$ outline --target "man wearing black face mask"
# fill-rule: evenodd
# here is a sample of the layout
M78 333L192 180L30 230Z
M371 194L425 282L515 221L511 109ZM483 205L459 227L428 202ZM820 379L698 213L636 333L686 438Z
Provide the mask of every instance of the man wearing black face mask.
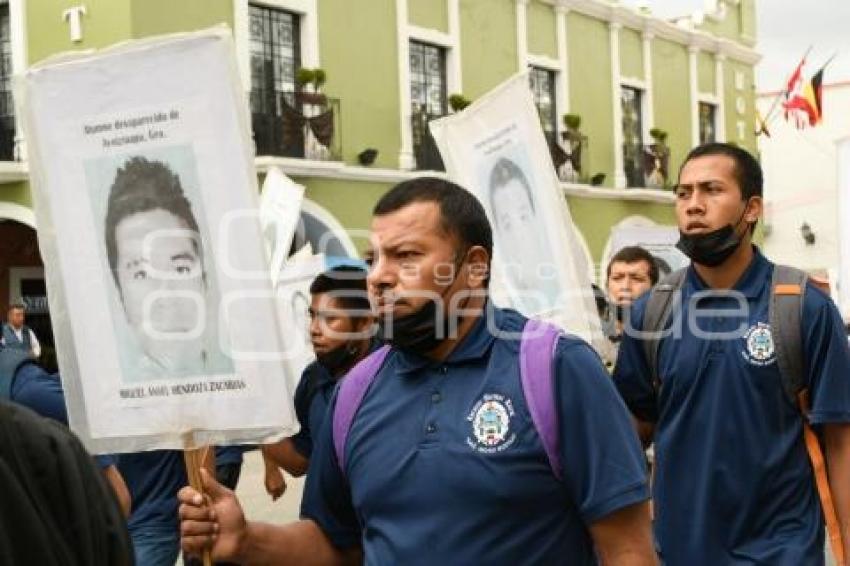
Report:
M334 387L346 372L369 353L373 345L373 319L366 289L366 271L359 267L340 265L321 274L310 285L311 303L308 313L310 320L310 339L317 359L305 368L295 393L294 404L301 429L295 436L262 448L266 466L266 489L275 500L280 496L285 488L278 466L297 478L306 472L313 450L313 440L323 422Z
M209 504L192 488L181 490L184 549L196 551L209 546L213 555L243 563L352 565L485 564L491 565L550 564L648 566L656 563L651 540L645 465L630 419L596 353L578 338L543 332L552 338L529 355L527 330L540 328L517 312L492 307L487 298L488 271L493 246L492 233L484 209L472 194L440 178L419 178L402 183L384 195L375 207L370 237L368 286L384 339L390 342L355 367L340 383L314 447L299 522L281 526L246 522L234 497L205 476ZM528 369L547 355L551 367ZM541 396L551 401L544 405L529 402ZM534 408L551 411L546 420ZM351 415L348 427L341 418Z
M736 146L714 143L692 149L680 170L675 211L681 235L678 246L692 261L690 268L665 282L635 304L625 330L614 375L616 385L636 419L644 442L655 441L654 497L656 537L664 562L671 565L762 564L823 564L823 516L807 451L816 451L817 443L805 427L814 425L824 440L828 471L817 482L829 485L845 542L850 522L850 355L840 315L830 299L800 274L799 284L786 284L773 276L789 271L768 261L752 243L753 229L762 211L762 171L756 159ZM660 293L675 293L672 309L664 319L657 317ZM636 331L670 330L657 338ZM776 305L797 296L790 310ZM799 371L787 372L795 362ZM798 379L800 388L788 386Z

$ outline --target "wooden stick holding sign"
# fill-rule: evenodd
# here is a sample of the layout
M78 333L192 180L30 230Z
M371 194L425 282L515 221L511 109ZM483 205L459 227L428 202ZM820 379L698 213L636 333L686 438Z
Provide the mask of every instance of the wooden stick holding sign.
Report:
M209 472L214 474L215 466L215 451L210 449L209 445L201 447L194 447L194 434L188 433L186 439L186 447L183 452L185 465L188 479L191 487L203 496L205 495L200 473L202 468L206 467ZM212 566L211 552L208 548L203 551L202 559L204 566Z

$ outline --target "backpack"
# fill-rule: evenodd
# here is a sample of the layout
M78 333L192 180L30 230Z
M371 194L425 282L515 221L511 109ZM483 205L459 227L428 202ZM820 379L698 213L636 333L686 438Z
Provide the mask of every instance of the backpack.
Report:
M802 416L804 441L811 462L831 544L837 563L841 566L845 564L841 533L827 478L823 454L817 437L808 422L809 398L804 375L805 368L802 338L802 318L803 298L808 277L804 271L788 266L775 264L771 284L771 292L768 317L774 344L777 365L780 373L784 393L793 406L798 407ZM645 308L642 343L645 357L651 374L652 384L657 392L660 386L658 367L660 343L667 323L679 302L681 289L686 278L687 268L683 268L669 275L651 291Z
M557 342L562 333L560 329L550 324L534 320L528 320L523 328L519 358L522 389L535 428L540 438L553 474L559 480L563 479L559 455L559 438L554 393L553 359ZM392 347L385 345L362 360L350 371L340 385L333 415L332 430L334 450L340 470L345 471L345 445L355 416L370 386L379 372Z

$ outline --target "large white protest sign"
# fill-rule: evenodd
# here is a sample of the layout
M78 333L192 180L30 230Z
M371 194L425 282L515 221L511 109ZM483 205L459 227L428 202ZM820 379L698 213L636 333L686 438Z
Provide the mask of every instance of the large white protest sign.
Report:
M484 206L493 227L495 245L491 284L491 294L497 304L511 306L527 315L550 320L592 342L599 350L609 347L602 337L585 258L579 247L565 198L561 190L530 90L527 74L523 73L505 82L460 113L429 123L450 178L475 194Z
M247 109L238 78L231 36L225 28L210 31L128 43L99 52L73 55L31 67L19 85L23 99L35 206L59 361L72 427L95 453L270 440L296 431L285 366L280 363L281 335L258 216L258 197Z
M273 287L277 284L280 273L287 259L298 222L300 217L301 205L305 191L304 187L294 182L275 167L270 167L264 181L260 206L260 219L268 253Z

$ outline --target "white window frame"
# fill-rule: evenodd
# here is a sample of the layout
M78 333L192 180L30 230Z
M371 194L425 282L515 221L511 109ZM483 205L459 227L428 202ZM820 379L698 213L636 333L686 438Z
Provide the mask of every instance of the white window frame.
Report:
M459 0L446 0L448 17L448 33L410 24L408 20L407 0L396 0L398 39L399 87L399 100L401 144L399 152L399 169L404 170L413 170L416 166L413 154L413 141L411 116L409 45L412 40L430 44L445 49L446 65L446 88L447 96L463 92L460 34L460 13Z
M234 38L241 81L246 94L251 91L250 39L250 18L249 3L273 9L283 10L296 14L299 18L300 40L300 62L302 67L313 68L320 67L318 12L318 0L234 0Z

